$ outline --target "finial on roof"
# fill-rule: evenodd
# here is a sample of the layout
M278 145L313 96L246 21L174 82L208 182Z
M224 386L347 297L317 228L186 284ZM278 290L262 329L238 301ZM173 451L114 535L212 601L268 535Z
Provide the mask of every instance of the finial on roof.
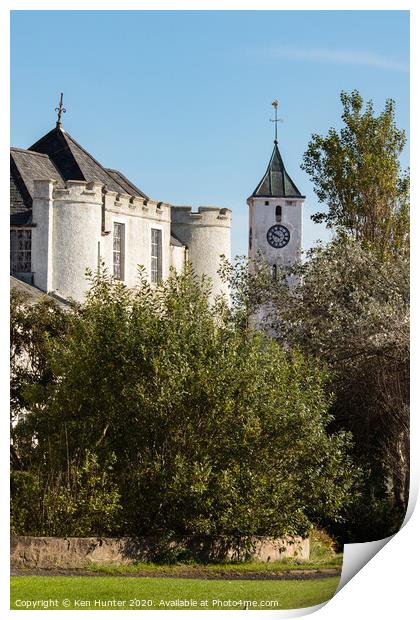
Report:
M278 119L277 116L277 111L279 104L279 102L276 98L272 103L273 108L274 106L275 112L275 119L270 119L271 122L275 123L275 138L274 143L277 144L278 144L277 135L277 123L282 122L282 119Z
M62 124L61 122L61 118L63 113L66 113L66 109L63 106L63 93L61 93L59 102L59 106L54 110L58 113L56 127L60 129Z

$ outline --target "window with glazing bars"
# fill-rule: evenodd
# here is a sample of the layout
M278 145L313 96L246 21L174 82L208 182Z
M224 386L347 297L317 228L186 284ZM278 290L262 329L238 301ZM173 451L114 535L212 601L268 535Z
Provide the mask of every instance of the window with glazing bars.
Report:
M10 251L11 271L15 273L27 273L32 271L31 266L31 229L12 229L10 232Z
M124 280L124 224L118 223L114 223L113 234L113 272L114 278L120 280Z
M162 278L162 231L159 229L151 229L151 283L158 283Z

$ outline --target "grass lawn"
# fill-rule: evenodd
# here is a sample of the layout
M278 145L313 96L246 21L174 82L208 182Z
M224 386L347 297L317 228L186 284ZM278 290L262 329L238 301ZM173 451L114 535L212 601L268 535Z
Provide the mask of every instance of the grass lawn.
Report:
M343 558L343 554L336 554L333 556L319 561L301 561L285 560L273 562L250 561L244 562L214 563L201 564L197 563L156 564L151 562L122 565L90 564L86 566L86 570L100 574L136 574L140 576L157 576L190 577L219 576L228 577L230 573L236 575L257 574L261 575L268 574L292 573L296 571L303 572L313 570L341 570Z
M339 582L339 577L318 579L296 580L220 580L110 576L78 577L21 576L11 578L11 609L188 609L244 609L248 600L248 609L288 609L312 606L330 599L334 594Z

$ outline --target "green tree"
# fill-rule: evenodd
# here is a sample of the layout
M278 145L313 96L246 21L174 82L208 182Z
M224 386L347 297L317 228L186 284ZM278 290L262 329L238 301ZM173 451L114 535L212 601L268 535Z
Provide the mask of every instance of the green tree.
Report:
M86 302L75 309L65 338L50 339L49 360L55 379L44 389L26 390L30 409L21 434L35 438L31 448L31 470L66 472L70 462L82 463L84 453L94 454L100 467L113 461L109 482L116 485L121 510L111 533L248 537L252 535L306 534L313 523L323 519L338 520L350 495L357 472L348 456L350 434L340 431L328 433L330 396L325 389L326 372L317 362L297 351L286 353L276 342L250 329L238 328L223 300L209 305L209 283L188 270L184 275L174 275L154 289L140 273L139 288L133 292L104 273L94 277ZM102 534L100 523L96 522L96 534ZM73 531L72 521L68 521L68 535Z
M26 293L12 289L10 304L10 362L11 430L11 454L12 466L17 469L25 469L29 463L23 459L30 458L31 453L30 449L18 451L16 438L22 428L17 426L18 421L24 419L30 405L27 399L26 388L30 386L32 391L37 387L41 389L53 381L54 377L50 362L49 349L49 339L60 339L65 335L69 322L69 314L51 298L45 294L35 304ZM23 448L23 438L21 438L19 447ZM32 441L29 437L29 448Z
M85 451L79 461L69 459L64 467L54 470L39 465L25 470L11 470L11 533L18 534L48 536L83 536L106 535L115 531L115 522L120 516L120 497L116 486L112 479L112 458L108 464L99 464L96 455Z
M332 128L325 137L314 133L304 155L302 168L308 173L314 184L315 192L320 202L326 205L327 211L313 215L314 222L322 222L339 233L349 235L379 250L382 256L408 250L409 212L409 179L407 173L401 171L399 159L406 142L405 132L395 126L395 102L388 98L382 112L375 117L372 101L368 101L364 110L363 99L357 90L350 94L341 92L343 129L337 130Z
M407 507L409 483L409 408L408 388L409 366L409 286L408 282L409 184L408 174L401 170L399 159L406 141L405 134L395 126L395 102L387 100L383 111L376 117L370 100L365 106L360 93L341 93L343 127L339 130L331 129L326 136L313 135L304 156L302 168L309 174L320 202L328 209L312 217L317 222L325 222L335 233L334 242L312 249L304 263L286 266L274 283L269 269L262 257L252 265L240 260L233 266L225 264L221 270L231 284L233 319L241 329L263 315L266 321L258 323L286 350L298 347L306 354L317 358L328 367L329 387L336 396L330 407L332 420L329 428L350 430L354 438L353 452L364 473L357 496L346 516L347 523L339 533L343 541L370 540L387 536L397 530Z
M233 291L233 305L250 309L254 314L262 304L266 310L265 328L286 349L299 347L305 354L319 359L329 370L328 388L336 395L329 409L331 417L330 429L351 431L354 439L353 456L363 469L363 479L359 487L359 496L347 513L346 523L334 529L346 543L385 537L397 530L404 516L408 500L409 484L409 266L407 257L398 254L391 260L384 262L377 252L367 249L360 241L337 239L326 246L321 245L310 252L306 262L289 267L274 285L268 268L263 265L249 273L246 264L233 267L230 279ZM290 289L287 281L292 277L294 284Z

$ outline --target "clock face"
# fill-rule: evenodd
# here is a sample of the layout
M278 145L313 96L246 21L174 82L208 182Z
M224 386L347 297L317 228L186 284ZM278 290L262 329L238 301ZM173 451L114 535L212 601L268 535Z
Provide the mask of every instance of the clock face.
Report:
M267 235L267 240L270 245L275 248L281 248L285 247L288 243L290 239L290 233L288 229L282 225L278 224L273 226L268 230Z

